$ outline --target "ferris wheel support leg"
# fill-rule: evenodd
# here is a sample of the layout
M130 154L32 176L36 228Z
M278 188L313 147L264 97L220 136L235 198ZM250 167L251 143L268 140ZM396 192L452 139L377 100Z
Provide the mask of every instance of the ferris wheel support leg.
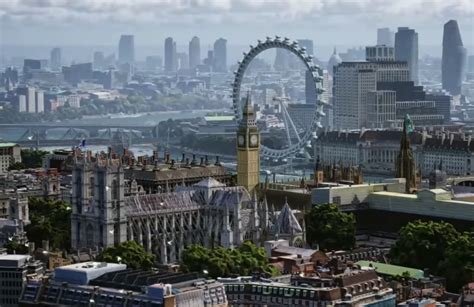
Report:
M288 127L291 127L299 143L301 142L301 139L295 126L292 119L283 103L282 104L282 109L284 112L284 117L286 117L288 122L289 122L290 126Z
M292 145L291 137L288 123L288 119L286 115L284 104L281 102L280 102L283 113L283 119L285 127L285 130L287 137L289 145L290 148Z

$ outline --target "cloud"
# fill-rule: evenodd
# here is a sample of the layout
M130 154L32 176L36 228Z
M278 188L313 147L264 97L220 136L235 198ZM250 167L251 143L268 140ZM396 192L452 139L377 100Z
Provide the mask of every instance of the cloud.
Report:
M172 24L177 23L186 24L199 23L244 22L250 20L257 22L277 21L282 22L314 18L328 18L348 14L355 17L360 16L367 20L382 20L388 16L395 17L421 17L425 18L440 17L474 17L474 1L470 0L333 0L0 0L0 17L5 20L28 22L68 23L78 21L93 23L107 22Z

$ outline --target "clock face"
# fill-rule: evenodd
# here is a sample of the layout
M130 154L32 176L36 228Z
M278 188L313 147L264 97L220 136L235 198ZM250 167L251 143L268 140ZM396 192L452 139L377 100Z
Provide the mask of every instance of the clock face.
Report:
M238 138L238 144L239 146L243 146L244 144L244 142L245 140L243 135L239 135Z
M252 135L250 138L250 143L252 146L256 146L258 142L258 136L256 135Z

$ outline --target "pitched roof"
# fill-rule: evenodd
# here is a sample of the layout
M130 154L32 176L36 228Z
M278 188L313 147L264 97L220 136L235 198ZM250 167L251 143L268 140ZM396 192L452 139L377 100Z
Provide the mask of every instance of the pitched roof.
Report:
M193 185L193 186L198 187L208 188L221 187L225 187L225 185L211 177L208 177L204 179Z
M288 204L286 201L283 207L278 215L276 223L277 231L280 234L291 234L302 233L303 231L297 219Z

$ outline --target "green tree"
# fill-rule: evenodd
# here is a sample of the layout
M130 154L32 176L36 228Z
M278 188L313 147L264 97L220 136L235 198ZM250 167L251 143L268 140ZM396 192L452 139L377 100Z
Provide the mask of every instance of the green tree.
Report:
M21 152L22 163L24 164L25 168L35 168L42 167L43 163L43 157L49 153L47 151L37 150L23 149Z
M25 230L29 241L35 243L35 246L41 246L43 240L49 240L49 244L51 248L57 248L62 250L70 248L70 235L71 231L70 222L70 215L71 213L69 205L63 201L39 199L40 198L29 198L29 210L30 224L25 227Z
M117 262L124 263L129 267L135 269L151 269L153 266L155 261L155 257L153 254L147 253L141 245L134 241L125 241L115 246L104 249L99 255L97 259L100 261L116 263Z
M445 277L446 279L449 290L459 293L460 289L469 282L474 281L474 232L467 233L460 234L453 242L451 242L445 251L444 257L439 266L437 273Z
M25 165L21 162L17 162L13 163L13 164L9 166L8 170L20 170L25 169Z
M28 249L27 245L21 243L17 240L13 239L8 241L2 246L7 249L7 253L10 254L28 254Z
M399 237L397 241L390 251L390 255L393 263L397 264L421 269L428 268L432 274L445 277L448 291L458 292L462 286L474 279L474 233L470 232L460 233L450 224L445 222L424 221L418 220L417 221L409 223L400 230Z
M418 220L409 223L400 230L398 239L390 252L392 262L404 266L423 269L427 268L433 273L437 271L439 263L444 259L446 248L460 235L450 223L430 221L426 222Z
M313 206L311 210L305 215L307 241L310 245L315 246L318 244L320 249L325 250L348 249L353 248L355 244L355 234L356 228L354 215L350 213L345 213L340 211L338 205L328 204Z
M262 273L266 273L270 275L276 275L278 272L273 266L269 265L264 249L256 247L251 241L246 241L240 246L233 249L228 249L221 247L213 249L205 248L199 245L190 245L184 251L182 257L181 269L186 272L207 272L209 276L213 278L222 277L226 277L238 275L250 275L256 272Z

